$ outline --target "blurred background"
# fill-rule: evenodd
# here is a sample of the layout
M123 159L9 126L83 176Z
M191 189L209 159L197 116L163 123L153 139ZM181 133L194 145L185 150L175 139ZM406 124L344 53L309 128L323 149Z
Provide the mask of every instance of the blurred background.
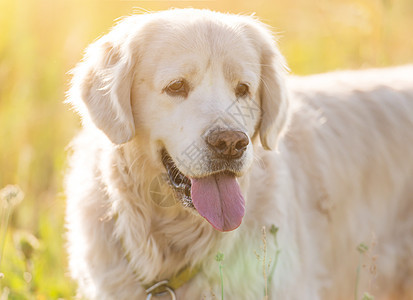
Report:
M79 128L79 119L63 102L70 78L68 72L81 59L84 48L98 37L107 32L116 18L138 12L166 9L173 7L186 7L207 8L224 12L248 14L255 13L259 18L273 27L280 37L279 45L287 59L292 73L302 75L340 69L356 69L413 63L413 0L270 0L162 1L100 0L0 0L0 189L9 184L18 184L25 195L24 200L16 206L6 231L4 221L0 232L5 234L4 241L0 233L0 253L2 257L0 271L4 276L0 281L0 299L72 299L75 294L75 286L68 277L64 234L64 219L65 199L62 187L63 177L66 166L66 147ZM0 206L4 220L5 209Z

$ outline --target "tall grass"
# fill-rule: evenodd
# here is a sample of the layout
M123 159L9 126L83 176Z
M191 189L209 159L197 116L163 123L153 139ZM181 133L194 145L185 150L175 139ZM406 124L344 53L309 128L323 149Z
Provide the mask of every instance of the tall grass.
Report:
M8 291L8 299L42 299L73 298L75 285L68 280L64 247L64 197L62 193L62 185L66 154L65 148L79 127L77 117L62 103L69 79L67 73L81 57L83 49L97 37L106 32L116 18L133 12L135 7L142 7L145 11L188 6L240 13L255 13L279 32L281 48L288 60L293 73L304 74L342 68L358 68L382 66L406 63L413 61L413 41L410 37L413 26L413 2L409 0L324 0L310 1L306 0L276 1L267 0L255 1L132 1L110 0L106 1L90 0L0 0L0 188L10 184L18 184L25 193L25 199L17 208L11 219L7 233L1 269L5 276L0 282L0 298L4 291Z

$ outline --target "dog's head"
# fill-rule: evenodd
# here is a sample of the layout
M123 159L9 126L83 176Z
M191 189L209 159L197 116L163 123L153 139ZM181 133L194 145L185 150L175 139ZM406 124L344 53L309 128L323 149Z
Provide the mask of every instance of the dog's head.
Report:
M184 9L129 17L120 22L111 32L98 40L88 48L84 61L75 69L70 98L85 119L89 119L115 144L127 143L136 136L141 136L138 142L143 142L156 149L156 158L168 174L171 187L186 206L193 207L218 230L225 231L238 227L244 214L244 201L235 177L243 175L250 166L253 159L252 145L259 135L263 148L273 149L282 135L288 115L288 100L284 85L284 59L278 51L270 33L263 24L251 17L222 14L204 10Z

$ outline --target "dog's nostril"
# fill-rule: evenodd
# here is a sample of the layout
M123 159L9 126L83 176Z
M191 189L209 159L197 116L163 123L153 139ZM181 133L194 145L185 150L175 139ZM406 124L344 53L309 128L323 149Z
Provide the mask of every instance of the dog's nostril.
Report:
M225 141L220 141L222 142L219 142L216 146L217 149L222 150L226 150L224 149L228 146L227 145Z
M248 140L244 141L246 140L242 140L238 141L235 145L235 149L239 151L242 150L243 150L247 147L248 143Z

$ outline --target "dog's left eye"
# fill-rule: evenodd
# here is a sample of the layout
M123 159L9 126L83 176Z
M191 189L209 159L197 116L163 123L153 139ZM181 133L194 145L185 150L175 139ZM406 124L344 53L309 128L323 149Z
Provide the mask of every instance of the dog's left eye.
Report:
M249 94L249 88L248 84L244 83L239 83L236 88L235 91L236 97L243 97Z
M183 80L179 79L179 80L172 81L164 90L165 92L171 96L179 96L186 97L188 94L188 85L185 80Z

